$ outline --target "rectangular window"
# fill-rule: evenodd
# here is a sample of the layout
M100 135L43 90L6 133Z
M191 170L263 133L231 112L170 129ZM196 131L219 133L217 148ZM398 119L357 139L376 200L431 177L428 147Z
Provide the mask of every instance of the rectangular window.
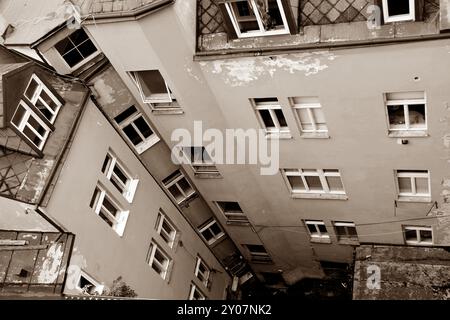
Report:
M334 222L334 225L338 241L358 241L358 237L355 224L350 222Z
M416 133L424 132L420 135L425 135L427 129L426 112L426 100L424 92L402 92L398 93L385 93L385 101L387 110L389 129L391 135L398 136L406 132Z
M31 109L24 101L20 101L20 102L11 120L12 125L24 135L37 149L42 150L51 130L44 122L40 117L35 114Z
M432 228L428 226L423 227L421 226L405 226L404 229L404 235L406 243L406 244L413 245L432 245L433 243L433 235Z
M156 227L157 232L161 237L168 245L171 248L173 248L178 234L177 230L173 225L172 223L163 213L159 212L158 215Z
M299 123L302 135L307 136L314 136L314 134L322 135L327 137L328 128L326 123L324 114L320 103L318 97L294 97L290 98L291 104L295 111L296 116Z
M214 174L219 173L213 161L210 156L206 150L204 146L190 146L188 147L182 147L182 151L184 155L187 159L191 165L193 169L196 174Z
M49 122L53 124L55 120L59 110L62 104L58 99L52 92L37 76L38 75L33 74L27 87L25 91L25 95L28 99L42 114Z
M215 243L220 239L225 236L225 234L220 226L217 222L216 220L212 219L203 226L198 229L200 233L207 242L209 245L213 245Z
M119 236L123 235L129 214L129 212L122 210L112 198L101 186L97 186L94 193L90 203L90 207L94 210L96 214L100 216Z
M134 105L117 116L115 120L121 130L139 153L142 153L152 146L160 140L143 116L136 108Z
M181 172L178 170L162 181L166 189L167 189L178 204L181 204L191 198L196 194L195 190Z
M396 170L397 182L397 187L399 199L403 197L423 197L428 198L431 196L430 189L430 176L428 170L417 170L413 171L405 170Z
M241 208L238 202L222 201L217 201L216 204L227 219L227 223L249 223L248 219Z
M305 224L311 237L311 241L320 240L318 241L325 240L326 242L330 242L330 237L324 222L323 221L307 220L306 219Z
M273 134L277 135L282 134L289 134L290 132L288 125L283 113L281 105L279 103L277 98L256 98L252 100L253 104L258 116L259 120L261 124L265 129L268 134Z
M168 255L161 249L159 247L156 243L152 241L149 251L147 259L147 263L160 275L162 279L168 279L169 269L172 262Z
M77 283L77 287L76 289L83 295L102 295L104 289L104 285L102 285L95 280L84 272L82 271L81 270L79 279Z
M206 300L206 296L199 290L195 284L191 284L189 298L189 300Z
M209 268L203 260L199 257L198 256L195 271L195 276L202 282L205 287L209 287L209 283L211 272L210 268Z
M147 71L139 71L131 72L130 74L133 80L137 86L139 90L141 96L144 103L156 104L163 103L171 103L176 99L161 74L158 70L149 70Z
M289 34L289 28L285 12L281 0L230 0L225 3L226 10L228 14L238 37L246 37L263 36L283 34Z
M393 22L406 21L415 21L415 0L382 0L384 21L387 23Z
M56 49L68 65L73 69L79 65L80 65L89 58L94 56L94 54L98 52L98 50L94 43L91 41L86 33L83 29L78 29L66 38L57 43L55 46Z
M345 195L344 187L341 178L340 171L336 169L282 169L292 194L326 194Z
M271 263L272 261L271 257L270 256L263 245L254 245L248 244L244 246L247 248L247 249L250 255L251 259L252 262L259 263Z
M133 199L139 180L133 179L129 173L119 161L117 157L111 152L108 152L103 164L102 169L102 173L106 175L107 179L111 181L115 188L124 196L127 201L131 203Z

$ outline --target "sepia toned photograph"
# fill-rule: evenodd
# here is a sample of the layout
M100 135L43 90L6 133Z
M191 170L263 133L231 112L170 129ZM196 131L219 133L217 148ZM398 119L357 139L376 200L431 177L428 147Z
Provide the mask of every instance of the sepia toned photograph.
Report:
M48 301L52 304L86 302L123 304L127 301L143 301L174 319L232 318L271 319L284 309L321 302L450 300L450 0L0 0L0 301ZM162 301L171 301L163 310Z

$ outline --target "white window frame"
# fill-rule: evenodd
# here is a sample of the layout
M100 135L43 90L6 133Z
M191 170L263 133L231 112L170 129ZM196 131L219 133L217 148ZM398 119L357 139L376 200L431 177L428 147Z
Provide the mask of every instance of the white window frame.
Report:
M431 197L431 186L430 171L427 169L427 173L417 172L413 170L395 170L396 180L396 184L398 195L398 197ZM420 178L422 179L426 178L428 181L428 193L417 193L416 186L416 178ZM407 192L400 192L400 187L399 178L411 178L411 193ZM408 171L406 172L398 172L400 171Z
M139 181L138 179L133 179L131 175L127 169L123 166L117 157L112 151L108 151L107 156L105 156L110 158L110 162L108 164L104 173L107 179L112 182L113 180L122 187L123 191L122 194L126 200L130 203L132 203ZM118 167L121 172L126 176L127 180L125 184L117 176L114 171L115 167Z
M52 92L40 79L36 74L33 74L30 79L27 86L25 91L25 95L33 105L37 108L36 104L38 101L42 103L47 110L52 114L52 118L48 119L50 123L54 123L56 119L58 113L62 105L61 101L55 96ZM27 97L26 93L32 81L36 81L38 85L32 97ZM42 92L45 92L56 105L56 110L52 109L41 96Z
M199 228L199 232L208 244L211 245L215 244L217 242L225 236L224 230L223 229L217 221L218 220L212 219L207 223L203 226L204 227ZM211 234L213 234L213 238L209 240L206 239L203 234L206 230L210 230ZM215 223L221 231L219 234L216 234L210 229Z
M85 289L80 287L80 282L82 277L86 279L87 281L91 283L94 288L94 296L95 295L102 295L104 290L105 286L101 284L83 271L81 269L78 279L76 283L76 290L81 293L79 294L88 295L93 295L93 294L87 293Z
M402 21L415 21L415 0L409 0L409 6L410 10L409 14L404 14L400 15L390 16L388 10L389 12L388 5L388 1L398 1L396 0L382 0L383 11L383 15L385 23L399 22Z
M141 154L154 145L161 140L160 139L155 132L155 131L149 123L141 112L136 108L136 112L120 123L116 122L123 134L130 143L136 150L140 154ZM142 117L151 130L154 133L147 138L146 139L139 129L134 123L134 121L141 117ZM134 145L131 140L123 130L126 127L131 124L134 129L143 141L139 145Z
M181 171L178 171L179 174L174 177L169 183L165 184L164 183L165 187L171 196L179 205L181 204L196 194L196 192L192 185L184 175ZM169 189L170 188L175 185L184 198L178 201L172 194ZM186 191L177 183L184 178L185 180L190 187L191 187L192 191L191 193L186 193Z
M201 281L203 285L207 288L209 288L210 284L211 269L205 262L201 257L197 257L197 260L194 274L197 278L197 279ZM200 271L200 266L202 265L206 270L205 274ZM199 276L200 274L201 276L201 277ZM202 277L203 279L200 278Z
M67 51L64 55L60 54L58 50L54 47L55 52L59 55L65 64L69 69L70 71L74 71L76 70L85 64L97 57L101 52L98 46L84 29L80 29L84 32L85 32L88 38L83 42L77 46L75 46L75 45L69 37L73 34L76 30L68 35L64 38L60 40L68 39L74 46L74 49L73 49L69 51L76 50L80 53L80 55L84 57L78 50L78 47L82 45L86 42L90 40L95 47L96 48L96 52L92 53L90 56L86 57L78 63L72 67L69 64L64 58L64 56L68 53ZM58 42L54 45L56 46L59 42Z
M302 194L306 193L311 194L329 194L346 195L345 188L343 183L341 174L339 170L335 169L338 172L327 172L323 169L316 169L316 172L305 172L305 169L282 169L283 175L290 190L292 194ZM344 190L341 191L331 191L327 182L326 177L339 177ZM322 185L322 190L310 190L307 182L306 177L311 177L309 176L319 177L320 181ZM305 187L305 190L297 190L293 188L288 178L288 177L292 176L301 177L303 183Z
M339 241L343 240L344 241L358 241L359 238L358 237L355 223L349 222L337 222L337 221L333 223L335 227L344 227L346 232L346 234L344 235L338 234L337 229L336 230L336 235ZM348 231L348 228L354 228L356 232L356 235L354 236L349 235L347 231Z
M160 211L158 214L156 229L157 233L160 235L162 240L172 249L174 246L177 239L178 234L178 230L168 218L165 214ZM163 228L164 222L168 225L171 230L170 234ZM170 240L166 241L162 236L162 233Z
M42 151L43 148L51 131L51 130L39 116L22 100L19 103L18 108L20 106L24 107L26 111L19 125L16 125L13 121L17 111L17 108L10 122L16 129L20 131L23 136L27 138L27 140L35 146ZM29 118L32 118L40 124L46 131L43 135L39 134L29 123ZM24 130L26 126L28 128L42 141L37 145L29 138L25 135Z
M328 229L327 229L325 224L324 221L314 220L305 220L305 224L310 235L312 239L322 239L329 240L331 239L330 236ZM317 234L312 234L308 227L310 225L311 225L315 227ZM318 227L319 225L323 225L327 231L325 232L327 233L322 233Z
M388 100L386 93L385 98L386 111L388 126L390 132L414 131L426 131L428 126L427 125L428 120L427 109L427 105L426 101L427 101L425 94L424 93L424 98L420 99L410 99ZM409 110L409 105L414 105L416 104L423 104L425 113L425 123L423 127L411 127L410 123ZM405 123L404 128L395 128L391 127L389 116L389 106L399 106L403 104L404 111Z
M202 153L206 153L210 159L211 157L207 151L204 146L185 146L180 148L183 155L190 165L196 174L201 174L206 173L204 174L213 173L218 173L218 170L215 164L212 159L211 160L211 162L203 162L204 160L202 156L202 162L196 160L199 160L195 158L193 163L192 160L188 153L187 154L186 149L197 148L202 148Z
M233 202L237 203L240 207L240 203L233 201L216 201L215 203L218 208L222 213L229 223L249 223L248 217L245 214L242 209L242 207L240 212L235 212L225 211L220 204L221 203L229 202Z
M323 113L323 109L317 98L317 102L305 102L295 103L295 99L302 97L293 97L289 99L295 112L296 117L299 124L300 129L302 133L322 133L320 134L328 133L328 127L325 129L318 129L318 125L313 112L313 109L321 109ZM302 119L299 110L306 109L310 122L314 129L304 129L302 123Z
M146 70L134 71L128 72L131 78L137 87L139 91L142 101L145 103L153 105L154 104L167 103L171 103L175 101L176 99L169 86L159 70L153 69L155 70ZM144 72L147 71L158 71L163 79L164 82L166 87L167 93L163 94L157 94L151 95L155 97L146 97L140 81L138 75L139 72Z
M194 300L194 296L196 292L197 293L202 297L198 300L206 300L206 298L205 294L202 293L195 284L192 283L190 288L189 299L190 300Z
M240 29L238 19L235 15L230 2L225 2L225 6L231 21L235 30L236 34L239 38L244 38L260 36L265 36L278 35L289 34L290 31L286 15L281 0L276 0L278 5L279 10L281 15L284 27L283 29L266 31L263 24L262 19L258 10L253 10L256 19L258 24L259 30L251 31L242 33ZM246 0L252 8L258 8L254 0ZM236 1L230 1L233 2L238 2Z
M112 229L121 237L123 236L129 215L129 211L126 211L121 208L114 199L101 185L97 184L96 189L100 190L98 197L94 201L94 207L92 208L97 215L100 215L101 210L103 207L104 212L108 219L113 224ZM110 203L117 209L118 213L117 212L118 217L116 217L112 214L105 208L103 206L103 202L106 197Z
M152 241L150 245L149 254L148 252L147 262L148 264L152 269L153 270L158 273L158 271L153 268L153 264L157 265L162 271L158 274L160 275L162 279L166 280L168 278L169 272L170 267L172 263L172 259L165 253L155 241ZM166 262L164 264L154 258L157 251L163 256Z
M433 229L432 227L416 226L404 226L403 229L405 239L405 243L409 245L425 245L425 246L434 244L434 236ZM432 238L431 242L423 241L421 240L420 231L431 231L432 237ZM406 231L409 230L416 231L416 239L418 240L407 240L406 237Z
M250 247L248 247L254 244L246 244L245 246L250 255L251 259L251 260L255 260L261 262L271 262L272 260L270 255L264 245L257 244L253 246L260 246L264 248L265 252L259 252L251 251Z
M254 99L251 99L254 108L261 126L265 130L267 134L273 135L278 135L283 134L288 135L290 134L290 130L289 126L283 127L281 126L277 116L274 110L281 110L286 122L287 120L284 113L281 105L277 98L277 102L258 102ZM272 121L276 128L268 128L265 124L260 112L262 110L269 111Z

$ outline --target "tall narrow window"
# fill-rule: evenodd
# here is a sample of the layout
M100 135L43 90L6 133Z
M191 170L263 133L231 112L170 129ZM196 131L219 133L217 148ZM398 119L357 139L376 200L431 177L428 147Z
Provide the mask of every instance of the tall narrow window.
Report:
M413 171L405 170L396 170L397 182L397 188L400 201L402 198L406 200L410 197L424 197L424 200L428 200L431 195L430 190L430 186L429 171L425 170L417 170Z
M152 241L150 247L147 259L148 264L160 275L162 279L167 279L169 274L169 270L172 262L170 258L156 243Z
M404 234L406 243L410 245L432 245L433 243L433 232L431 227L427 226L424 227L420 226L405 226L404 229Z
M219 208L227 219L227 223L233 224L235 223L239 224L240 223L249 223L248 219L241 208L238 202L224 201L217 201L216 203Z
M225 234L222 229L219 225L216 220L212 219L203 226L199 228L199 231L201 235L202 235L209 245L213 245L215 243L220 239L225 236Z
M206 149L202 146L191 146L187 147L183 147L182 150L183 153L188 160L194 170L195 174L209 174L207 173L217 174L218 171L214 163Z
M307 220L306 222L305 220L305 224L310 234L311 238L311 240L330 240L330 237L324 222L322 221Z
M334 222L334 226L335 228L338 241L351 241L358 242L358 237L355 224L351 222Z
M25 95L28 99L42 114L49 122L53 124L55 120L59 110L62 104L56 96L52 92L37 76L38 75L33 74L27 87L25 91Z
M101 186L97 186L92 197L91 201L90 206L95 212L98 215L120 236L122 236L124 232L129 213L128 211L123 211L120 207L105 190Z
M12 125L25 136L27 140L31 142L37 149L42 150L51 130L31 109L24 101L20 101L20 102L11 120Z
M277 98L253 98L254 107L256 111L261 124L265 129L268 134L273 134L276 136L282 134L289 135L290 131L286 120L283 113L281 105L279 103Z
M393 22L406 21L415 21L415 0L382 0L384 21L387 23Z
M281 0L229 0L225 2L226 9L238 37L245 37L264 36L282 34L289 34L289 27L283 5Z
M320 103L318 97L295 97L290 99L292 107L294 108L300 127L303 136L310 137L328 137L327 133L328 130L321 104Z
M191 284L191 286L189 296L189 300L206 300L206 296L199 290L195 284Z
M427 127L426 112L426 101L424 92L401 92L397 93L385 93L385 101L387 110L389 125L389 131L391 136L414 135L418 134L421 136L426 134Z
M102 294L104 289L104 285L102 285L84 272L82 271L81 271L77 285L76 289L82 294L85 295L100 295Z
M203 260L199 257L198 256L195 271L195 275L201 282L205 287L209 287L209 283L211 272L211 270Z
M127 201L131 203L133 199L139 180L133 179L129 173L119 161L117 157L111 152L108 152L102 167L102 171L111 182L118 191L124 196Z
M166 216L166 215L160 212L159 211L156 226L156 230L163 240L167 243L170 248L173 248L176 240L177 238L177 230L172 223Z
M178 204L181 204L186 201L193 197L196 193L194 189L188 181L178 169L177 171L162 181L166 189L167 189Z
M314 194L337 195L346 195L341 178L340 171L336 169L282 169L289 188L293 195L300 194Z
M116 123L117 123L122 131L128 139L134 146L139 153L142 153L152 146L160 140L158 136L154 132L141 113L140 114L134 105L123 112L115 118Z
M141 71L131 72L130 74L132 78L137 86L139 90L144 103L169 103L174 102L175 98L169 87L165 81L161 74L158 70L149 70L147 71Z
M99 51L91 40L83 29L78 29L66 38L57 43L55 46L56 49L65 61L69 66L69 67L74 68L79 65L84 61L85 61Z
M247 248L247 249L250 255L251 259L252 262L257 263L270 263L273 261L263 245L258 245L248 244L244 246Z

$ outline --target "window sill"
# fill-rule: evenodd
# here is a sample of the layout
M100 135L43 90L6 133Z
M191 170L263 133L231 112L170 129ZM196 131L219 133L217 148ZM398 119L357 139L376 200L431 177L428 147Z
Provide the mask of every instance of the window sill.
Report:
M414 242L410 242L406 241L405 244L409 246L422 246L420 247L427 246L432 246L435 244L431 243L424 243Z
M401 202L418 203L431 203L432 201L431 197L426 197L428 196L423 197L417 196L400 196L397 198L397 202Z
M309 193L311 194L305 193L292 193L291 196L294 199L313 199L332 200L348 200L348 196L344 194L329 194Z
M304 132L302 133L301 134L301 138L306 139L330 139L330 136L325 132Z
M214 248L215 247L221 243L227 238L225 234L222 235L222 236L212 243L209 243L207 240L206 242L210 248Z
M232 226L239 226L246 227L250 226L250 222L246 221L237 221L230 220L226 221L226 224Z
M159 137L155 135L155 136L144 143L140 144L142 145L135 146L136 151L140 154L144 153L146 151L154 145L160 141L160 139Z
M152 114L157 115L180 115L184 114L184 111L180 108L159 108L155 109L156 108L152 109Z
M318 238L312 237L310 240L311 243L317 243L326 244L330 244L332 243L331 238Z
M403 131L389 131L388 136L392 138L411 138L418 137L416 138L423 137L427 137L429 136L426 130L419 130L415 131L411 130L407 130Z
M201 179L221 179L223 178L219 172L194 172L195 177Z
M293 138L290 132L266 132L266 139L291 139Z
M338 243L342 245L346 245L359 246L360 244L358 240L344 239L340 239L342 240L338 240Z

